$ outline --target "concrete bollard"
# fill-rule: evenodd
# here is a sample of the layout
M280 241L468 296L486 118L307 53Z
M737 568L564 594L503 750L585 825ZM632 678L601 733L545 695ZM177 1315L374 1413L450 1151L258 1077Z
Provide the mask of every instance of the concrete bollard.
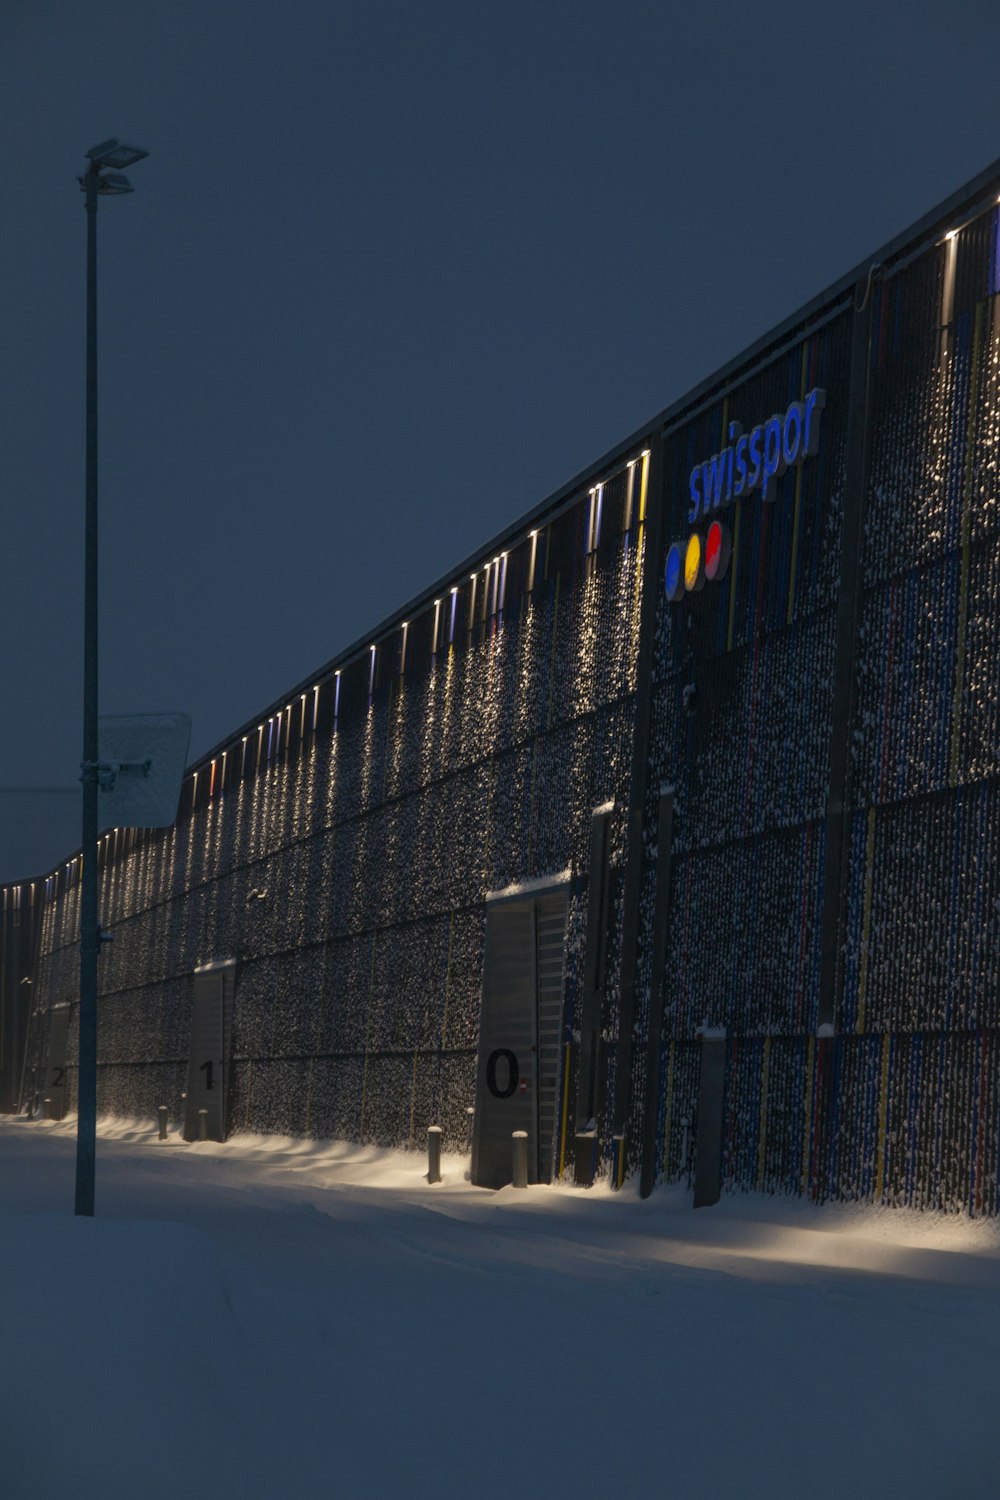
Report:
M526 1131L514 1131L512 1135L513 1159L513 1176L512 1185L516 1188L528 1188L528 1165L527 1148L528 1136Z
M433 1184L441 1181L441 1148L442 1128L433 1124L428 1129L427 1139L428 1159L428 1183Z
M168 1108L164 1105L158 1106L159 1136L159 1140L163 1141L167 1139L167 1126Z
M198 1139L205 1142L208 1138L207 1129L207 1120L208 1112L206 1108L201 1108L198 1112Z
M613 1188L617 1191L623 1186L625 1174L625 1134L617 1134L612 1137L613 1145Z
M47 1097L43 1099L42 1106L42 1119L47 1121L51 1119L51 1098Z
M598 1141L596 1128L576 1132L574 1142L574 1185L588 1188L593 1187L596 1175L598 1152Z

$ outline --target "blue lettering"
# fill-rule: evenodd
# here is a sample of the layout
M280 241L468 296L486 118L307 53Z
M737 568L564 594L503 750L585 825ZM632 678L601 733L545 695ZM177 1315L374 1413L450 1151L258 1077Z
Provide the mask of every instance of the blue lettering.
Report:
M688 514L688 521L693 524L697 521L701 504L701 497L698 485L701 470L699 466L695 466L690 473L689 488L691 499L691 507Z
M757 488L760 483L762 465L761 442L764 430L762 425L758 425L752 429L749 441L749 452L752 466L747 488L751 491Z
M736 443L735 456L736 479L734 489L735 498L741 497L747 488L748 467L747 462L747 450L749 443L749 438L745 435L741 435Z
M764 426L764 460L763 467L762 500L767 501L775 499L775 492L771 487L771 479L780 476L784 469L782 454L782 417L773 415Z
M807 394L805 403L804 436L802 456L813 456L818 452L819 443L821 414L825 406L826 392L820 388L815 388Z
M734 497L734 447L726 449L727 465L727 481L725 498L727 505ZM740 423L734 421L729 423L728 435L731 441L738 440L742 433L742 427Z
M791 404L784 417L782 440L782 456L786 466L791 466L799 461L804 417L804 408L801 402L796 401Z
M725 453L714 455L708 463L702 465L704 484L704 506L706 515L710 510L717 510L722 503L725 487L725 476L726 472Z
M818 386L809 391L804 400L792 401L782 416L777 413L745 434L739 421L729 422L727 432L730 444L709 459L694 466L689 477L691 503L687 519L693 523L746 494L760 488L763 501L773 502L778 494L776 480L788 469L819 451L821 418L826 402L826 391ZM697 533L691 536L685 549L677 542L670 548L666 562L665 583L667 597L675 603L685 591L698 591L709 572L707 561L702 556L702 538ZM726 529L716 520L710 527L706 548L711 552L711 580L723 577L728 556Z

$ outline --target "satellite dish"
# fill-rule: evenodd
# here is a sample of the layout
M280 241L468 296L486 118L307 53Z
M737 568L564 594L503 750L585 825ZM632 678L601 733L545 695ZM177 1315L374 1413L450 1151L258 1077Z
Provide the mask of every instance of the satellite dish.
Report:
M99 832L114 827L166 828L175 822L190 740L191 718L182 712L101 717L98 723L98 812Z

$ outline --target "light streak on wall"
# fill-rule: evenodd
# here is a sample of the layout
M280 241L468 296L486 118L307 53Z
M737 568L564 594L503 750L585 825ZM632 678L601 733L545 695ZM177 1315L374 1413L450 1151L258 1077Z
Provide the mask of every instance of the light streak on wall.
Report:
M587 555L591 554L597 550L600 542L600 537L604 490L604 483L599 483L591 488L589 494L588 522L586 548Z
M950 330L954 315L954 301L958 246L958 231L952 231L945 238L944 247L945 253L942 280L940 321L942 332L942 352L946 352L950 339Z
M490 614L496 616L498 605L498 597L500 574L500 564L501 560L499 556L493 559L492 566L493 573L492 594L492 602L490 608Z
M631 459L627 465L627 482L626 497L623 518L623 531L627 533L631 530L633 510L634 496L636 459Z

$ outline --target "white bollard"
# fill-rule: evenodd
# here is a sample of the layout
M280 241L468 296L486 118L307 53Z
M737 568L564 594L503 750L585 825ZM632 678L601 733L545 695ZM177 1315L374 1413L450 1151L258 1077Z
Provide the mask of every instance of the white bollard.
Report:
M441 1150L442 1128L433 1124L428 1129L427 1141L428 1157L428 1183L433 1184L441 1181Z
M512 1135L513 1161L513 1178L512 1185L516 1188L526 1189L528 1185L528 1167L527 1148L528 1136L526 1131L514 1131Z

